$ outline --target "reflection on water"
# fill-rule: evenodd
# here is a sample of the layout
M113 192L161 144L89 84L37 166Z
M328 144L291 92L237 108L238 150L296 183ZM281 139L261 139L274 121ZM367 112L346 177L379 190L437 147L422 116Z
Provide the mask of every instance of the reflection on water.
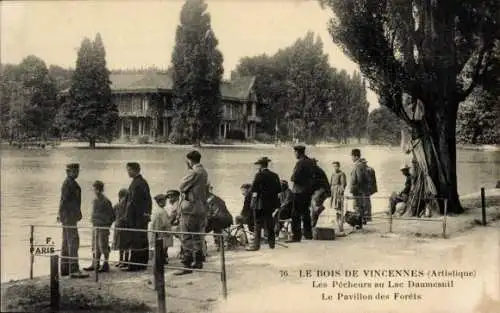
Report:
M153 195L178 186L179 181L186 171L184 156L188 150L184 148L140 149L103 149L93 150L68 148L51 150L25 150L3 149L1 153L1 206L2 282L6 279L26 277L28 273L28 224L52 224L56 221L61 184L65 176L65 164L72 162L81 163L81 173L78 181L82 189L82 202L83 219L81 224L89 224L92 197L91 186L93 181L98 179L105 182L105 192L112 202L116 202L118 189L128 187L129 181L125 168L126 163L132 161L140 161L143 175L149 182ZM288 148L272 148L264 149L240 148L213 149L201 149L203 157L202 162L208 171L210 181L214 187L214 191L224 199L233 214L238 214L241 208L241 198L238 187L243 183L251 181L255 172L253 162L263 155L272 159L271 168L279 174L281 178L288 180L295 162L292 150ZM500 152L460 151L459 156L459 190L461 194L477 192L481 186L493 186L499 177L498 166L500 162ZM400 189L403 182L399 169L405 158L398 148L375 147L362 148L363 155L377 172L379 196L388 195L391 191ZM340 161L345 171L349 172L351 167L350 148L310 148L309 155L316 157L329 176L332 161ZM60 244L60 231L56 229L43 229L36 232L39 237L51 236ZM82 244L86 244L89 237L88 231L80 231ZM385 205L384 201L376 201L374 210L383 210ZM46 268L35 268L36 273L46 273Z

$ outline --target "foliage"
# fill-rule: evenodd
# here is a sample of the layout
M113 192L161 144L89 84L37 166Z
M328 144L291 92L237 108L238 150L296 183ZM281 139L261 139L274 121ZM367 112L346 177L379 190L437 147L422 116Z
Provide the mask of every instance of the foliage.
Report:
M179 110L174 118L172 139L197 143L204 137L213 138L217 137L219 124L221 117L221 101L220 88L223 72L223 55L218 49L218 41L211 27L211 19L204 0L187 0L182 7L180 15L180 24L177 28L176 35L176 43L172 56L174 88L173 86L174 102Z
M370 87L380 95L381 102L412 127L413 133L425 138L424 152L429 168L429 174L440 196L448 197L450 211L458 213L463 211L458 200L456 170L456 120L459 103L467 98L474 88L479 84L491 89L491 81L497 82L499 57L494 49L500 37L500 3L495 0L436 1L432 0L410 1L386 0L319 0L323 5L330 8L335 16L331 21L329 30L334 42L339 45L352 60L358 63L363 74L369 81ZM414 112L417 107L422 107L422 118L416 119L411 118L407 108Z
M1 108L2 136L14 139L23 139L32 138L45 139L49 137L53 134L53 123L57 108L56 103L56 98L57 92L53 81L50 76L46 65L44 61L34 55L30 55L23 59L19 65L7 65L1 68L1 92L0 99L2 104Z
M404 124L394 113L387 108L382 106L370 112L368 119L367 132L370 143L375 144L387 144L396 145L400 144L401 140L401 130Z
M500 135L500 107L499 109L500 98L483 90L481 87L473 91L469 98L460 104L458 113L457 130L457 138L458 142L466 144L498 144Z
M101 37L98 33L93 43L88 37L83 40L77 56L76 67L72 79L68 102L64 104L61 121L61 127L65 133L89 141L91 148L95 147L96 140L111 140L115 132L115 128L118 120L118 110L116 104L112 102L111 91L111 82L109 77L110 73L106 67L105 52Z
M140 144L148 144L150 143L150 139L149 136L145 135L147 136L141 136L137 139L137 143Z
M368 103L366 99L366 88L360 75L355 72L351 78L345 71L338 72L328 64L327 56L323 51L323 44L319 38L315 38L314 33L309 32L303 38L299 38L294 44L277 52L272 57L265 54L241 59L231 76L256 76L255 89L258 100L261 104L258 114L266 117L259 126L259 131L273 135L277 124L280 139L295 137L312 143L318 139L326 137L333 137L344 142L350 136L360 137L364 135L368 110ZM349 120L355 121L351 124L347 124Z
M245 134L242 130L234 129L232 129L228 131L226 137L227 139L236 140L240 140L242 141L246 139Z
M266 133L264 133L260 132L262 133L258 133L255 135L255 139L257 142L264 143L273 143L275 139L274 136Z

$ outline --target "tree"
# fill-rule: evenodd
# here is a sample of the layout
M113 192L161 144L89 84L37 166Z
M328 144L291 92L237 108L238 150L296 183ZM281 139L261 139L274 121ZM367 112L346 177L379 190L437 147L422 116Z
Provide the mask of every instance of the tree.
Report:
M118 110L111 97L111 82L109 77L110 73L106 68L105 51L101 37L98 33L93 43L88 37L83 40L77 56L76 67L72 79L69 94L69 101L63 105L63 116L62 121L64 130L68 134L88 141L91 148L95 148L96 140L111 140L113 136L118 118Z
M44 61L34 55L30 55L23 59L18 66L12 66L4 68L2 83L2 105L2 113L3 119L8 127L3 131L9 133L11 140L15 138L20 139L32 138L45 139L52 135L53 128L52 127L56 111L56 90L53 82L49 75L47 67Z
M466 100L460 104L458 112L457 131L457 138L458 142L466 144L498 144L500 136L499 120L500 116L500 110L499 108L500 98L491 93L485 91L481 88L477 88Z
M409 1L387 0L319 0L322 4L328 6L335 15L330 24L329 30L335 43L342 47L345 53L358 64L364 76L368 78L371 88L381 96L381 103L389 108L409 124L415 134L424 140L425 157L429 166L429 175L437 188L438 196L448 198L449 212L459 213L464 211L458 199L456 165L456 122L459 103L465 99L477 85L485 84L492 79L488 77L493 65L500 60L495 58L494 47L498 44L499 30L500 3L495 0L477 0L443 1L429 0ZM420 119L413 119L404 108L405 104L404 99L408 99L412 107L421 107L424 111Z
M202 138L213 139L217 137L222 112L220 88L223 72L223 55L218 49L218 41L211 27L211 18L207 11L207 6L203 0L187 0L182 7L180 15L180 23L176 31L176 44L172 53L173 75L174 87L173 85L174 103L178 110L174 118L172 140L199 144Z
M384 144L399 145L401 141L401 130L404 126L404 123L390 110L386 106L382 106L375 109L369 114L368 119L367 128L368 138L371 144Z

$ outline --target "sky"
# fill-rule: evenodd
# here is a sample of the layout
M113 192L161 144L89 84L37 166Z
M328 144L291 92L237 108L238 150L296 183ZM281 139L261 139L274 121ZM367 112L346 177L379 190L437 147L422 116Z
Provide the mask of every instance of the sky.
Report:
M153 66L164 68L169 68L173 48L175 44L175 31L179 21L179 14L183 4L183 0L165 0L159 1L145 0L53 1L4 1L0 2L0 60L4 63L19 63L25 56L33 54L43 59L48 65L52 64L74 68L77 50L84 37L94 38L96 33L101 33L106 50L108 68L113 69L138 68ZM312 30L324 41L324 50L328 54L330 64L349 73L358 70L358 66L346 57L332 41L327 29L327 23L333 15L329 9L322 10L317 1L283 0L206 0L211 17L212 27L219 41L219 47L224 57L225 78L229 78L231 72L236 66L240 58L264 53L272 54L280 49L293 44L295 40ZM377 96L369 90L370 110L378 106Z

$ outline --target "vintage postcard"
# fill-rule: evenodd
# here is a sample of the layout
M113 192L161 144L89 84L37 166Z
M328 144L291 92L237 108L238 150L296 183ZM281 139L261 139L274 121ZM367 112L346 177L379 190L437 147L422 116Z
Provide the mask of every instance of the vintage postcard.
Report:
M309 312L404 313L500 313L500 6L497 0L452 1L338 0L198 0L14 1L0 1L1 312L120 312L305 313Z

